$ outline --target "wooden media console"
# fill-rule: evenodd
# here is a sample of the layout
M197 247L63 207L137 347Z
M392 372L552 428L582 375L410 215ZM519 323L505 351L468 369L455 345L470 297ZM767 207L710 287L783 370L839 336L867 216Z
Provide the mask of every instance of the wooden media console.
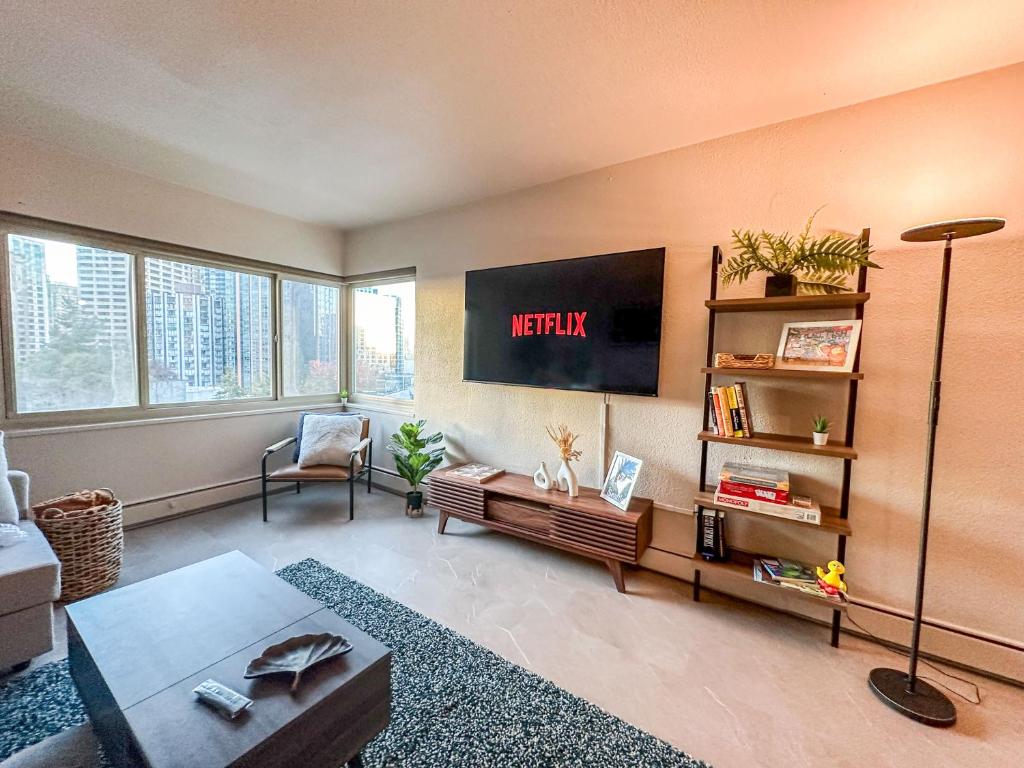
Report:
M444 534L448 518L453 517L522 538L604 562L611 573L619 592L625 592L623 564L636 564L651 541L653 502L649 499L634 497L625 513L602 499L597 489L580 487L578 497L572 498L563 492L542 490L535 485L531 477L507 473L482 483L455 477L447 474L454 466L432 472L429 478L428 504L439 509L438 533Z

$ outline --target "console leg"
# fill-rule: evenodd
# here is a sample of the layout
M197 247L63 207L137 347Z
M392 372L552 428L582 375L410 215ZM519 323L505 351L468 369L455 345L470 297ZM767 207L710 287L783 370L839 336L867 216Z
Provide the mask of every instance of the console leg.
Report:
M625 593L625 587L622 563L621 561L613 560L610 559L605 561L607 567L612 575L617 591L621 593Z
M443 509L439 510L438 529L438 534L442 536L445 532L446 525L448 520L448 513L447 514Z

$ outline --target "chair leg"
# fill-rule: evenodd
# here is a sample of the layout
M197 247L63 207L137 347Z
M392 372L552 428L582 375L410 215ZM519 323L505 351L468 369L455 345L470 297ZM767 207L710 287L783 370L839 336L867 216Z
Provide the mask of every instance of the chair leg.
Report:
M297 494L301 493L300 482L296 482L295 485L295 490L296 494Z
M368 447L367 479L367 493L371 493L372 489L373 446L372 441Z
M263 522L268 522L267 505L267 486L266 477L264 473L261 477L262 512Z
M350 505L350 521L354 519L354 500L355 496L354 489L354 476L348 480L349 487Z

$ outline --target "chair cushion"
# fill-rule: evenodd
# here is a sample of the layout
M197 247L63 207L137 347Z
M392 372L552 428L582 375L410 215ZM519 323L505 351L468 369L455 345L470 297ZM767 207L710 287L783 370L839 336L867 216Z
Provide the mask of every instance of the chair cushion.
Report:
M329 465L316 465L302 468L296 463L292 463L274 471L268 475L268 480L273 481L331 480L342 481L349 479L349 468Z
M0 616L33 606L56 600L60 592L60 563L42 533L34 523L23 521L18 525L29 535L28 539L9 547L0 548Z
M358 446L363 421L357 416L309 415L304 419L304 429L298 462L301 467L321 465L348 466L354 461L357 467L361 463L358 455L352 457L352 452Z

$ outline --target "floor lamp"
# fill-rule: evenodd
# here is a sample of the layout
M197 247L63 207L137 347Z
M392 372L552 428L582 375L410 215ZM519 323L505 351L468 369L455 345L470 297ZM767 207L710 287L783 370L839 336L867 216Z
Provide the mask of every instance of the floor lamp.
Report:
M952 701L935 687L917 677L922 617L936 432L939 410L942 358L953 240L990 233L1004 227L1005 220L998 218L972 218L925 225L909 229L901 234L901 240L912 242L945 241L943 260L928 421L928 436L923 496L916 595L908 673L888 668L876 668L869 674L869 685L879 698L906 716L932 726L952 726L956 721L956 710Z

